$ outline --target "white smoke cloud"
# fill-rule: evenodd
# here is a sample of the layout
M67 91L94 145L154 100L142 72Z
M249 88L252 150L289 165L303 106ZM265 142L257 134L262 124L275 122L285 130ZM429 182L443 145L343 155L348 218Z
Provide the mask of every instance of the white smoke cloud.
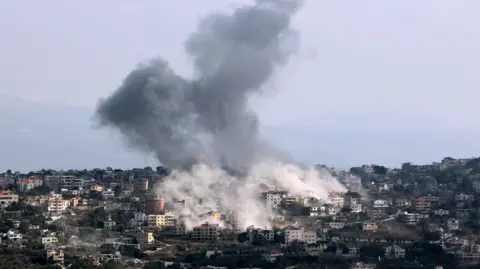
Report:
M259 184L264 183L269 184L273 182L280 189L287 190L289 194L296 196L311 197L327 201L330 192L346 192L345 187L329 174L325 172L321 172L313 168L304 169L292 164L286 164L276 161L264 161L253 166L245 177L239 178L233 176L221 169L204 164L196 164L190 171L178 170L173 171L169 178L160 184L157 188L157 193L171 203L178 200L187 200L183 206L175 206L178 216L189 215L185 219L185 224L189 228L206 222L224 224L223 221L215 221L208 215L212 212L221 212L227 215L231 213L237 216L239 229L252 225L259 227L271 227L270 218L273 213L261 196Z

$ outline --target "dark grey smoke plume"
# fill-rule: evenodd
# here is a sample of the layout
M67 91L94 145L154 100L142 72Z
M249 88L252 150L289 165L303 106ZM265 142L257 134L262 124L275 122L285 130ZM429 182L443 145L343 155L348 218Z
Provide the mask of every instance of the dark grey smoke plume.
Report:
M97 110L100 125L117 127L126 136L132 145L154 153L161 163L172 168L186 168L199 161L205 161L215 165L225 165L233 169L240 169L248 166L268 151L268 146L258 138L258 118L248 107L248 101L251 95L261 93L262 87L273 75L277 67L284 65L297 46L297 33L290 28L291 17L300 6L300 0L257 0L253 4L236 9L232 14L213 14L201 21L196 32L189 37L185 44L185 50L192 59L194 64L195 75L193 79L187 79L175 74L166 61L158 59L142 64L128 75L119 89L109 97L101 101Z

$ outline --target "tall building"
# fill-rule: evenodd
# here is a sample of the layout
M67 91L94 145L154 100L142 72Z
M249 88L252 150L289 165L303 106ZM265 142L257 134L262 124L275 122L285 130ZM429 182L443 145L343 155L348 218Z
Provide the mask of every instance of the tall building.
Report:
M199 241L214 241L219 239L220 231L220 229L218 225L211 225L207 223L206 223L199 226L194 227L193 229L192 236L192 240Z
M161 214L163 213L165 208L164 209L165 204L164 199L159 197L155 197L153 198L147 198L145 201L145 213L148 215L156 215Z
M138 195L142 195L147 193L146 192L148 191L148 179L144 178L143 178L136 181L135 180L134 187L134 193Z
M424 196L416 198L414 202L414 206L415 210L422 211L429 211L431 208L431 203L429 198Z
M63 176L60 178L59 185L60 189L65 189L69 190L76 189L80 189L82 188L84 184L84 180L81 178L77 178L74 176Z

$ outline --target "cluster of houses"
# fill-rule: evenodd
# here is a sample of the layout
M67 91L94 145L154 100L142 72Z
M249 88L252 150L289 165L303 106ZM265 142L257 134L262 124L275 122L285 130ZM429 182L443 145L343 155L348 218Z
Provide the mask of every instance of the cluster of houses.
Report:
M187 229L183 221L186 216L181 216L161 197L151 194L151 186L168 178L165 173L148 169L139 169L126 171L110 169L86 171L42 171L25 175L11 172L0 175L0 207L2 211L2 219L10 219L14 225L2 237L6 244L25 241L21 223L27 221L10 209L16 204L40 208L45 223L30 223L26 226L29 240L35 235L38 242L43 245L47 258L61 263L66 250L60 245L69 245L68 237L78 236L79 224L67 223L85 216L77 212L89 213L101 208L107 213L103 216L98 215L90 228L123 235L122 240L103 244L112 245L114 249L108 255L86 255L94 264L113 259L118 260L125 256L122 247L132 246L142 251L160 244L156 237L171 237L181 241L213 244L220 241L239 242L240 234L247 239L241 242L252 245L259 243L270 247L272 252L263 254L266 260L273 261L282 255L282 249L301 244L305 252L315 256L331 251L334 244L334 253L355 259L361 257L361 247L373 243L383 245L383 258L406 259L409 247L416 238L387 238L402 228L407 226L411 230L419 227L438 236L430 241L453 253L461 262L480 262L480 247L471 236L473 231L466 225L474 220L480 225L480 218L475 219L476 214L480 212L480 202L477 197L480 192L480 171L470 166L472 159L458 160L447 158L440 163L421 166L406 164L397 169L388 169L376 166L363 166L347 171L326 168L346 186L348 193L331 193L326 201L305 197L292 196L285 190L279 190L273 185L261 189L266 205L276 212L272 218L272 227L265 228L226 226L215 224L221 221L236 224L235 216L214 211L208 214L209 222ZM375 263L354 262L351 268L373 268ZM45 228L49 225L58 225L63 222L63 229L55 232ZM299 214L291 215L290 207L306 209ZM177 201L178 205L195 202L189 197ZM448 178L450 169L455 169L454 178ZM442 173L447 176L447 180L435 176ZM112 212L123 217L118 218ZM96 225L101 220L101 227Z

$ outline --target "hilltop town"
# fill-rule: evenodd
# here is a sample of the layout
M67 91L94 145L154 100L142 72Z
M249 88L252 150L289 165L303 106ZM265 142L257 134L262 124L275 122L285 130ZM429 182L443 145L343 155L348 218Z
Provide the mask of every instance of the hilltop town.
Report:
M400 168L392 169L377 165L366 165L345 171L319 165L318 169L327 170L349 190L344 193L330 193L328 202L306 197L297 197L261 183L258 189L265 202L276 214L271 216L272 227L237 227L235 216L221 212L212 211L205 218L205 223L189 229L169 202L155 194L155 188L162 188L162 183L169 180L169 170L163 167L122 170L114 168L64 171L44 170L25 173L10 171L0 174L1 235L0 268L156 268L345 268L359 269L376 268L454 268L474 266L480 262L480 158L461 159L445 158L439 162L426 165L403 164ZM199 202L185 199L176 201L179 205Z

